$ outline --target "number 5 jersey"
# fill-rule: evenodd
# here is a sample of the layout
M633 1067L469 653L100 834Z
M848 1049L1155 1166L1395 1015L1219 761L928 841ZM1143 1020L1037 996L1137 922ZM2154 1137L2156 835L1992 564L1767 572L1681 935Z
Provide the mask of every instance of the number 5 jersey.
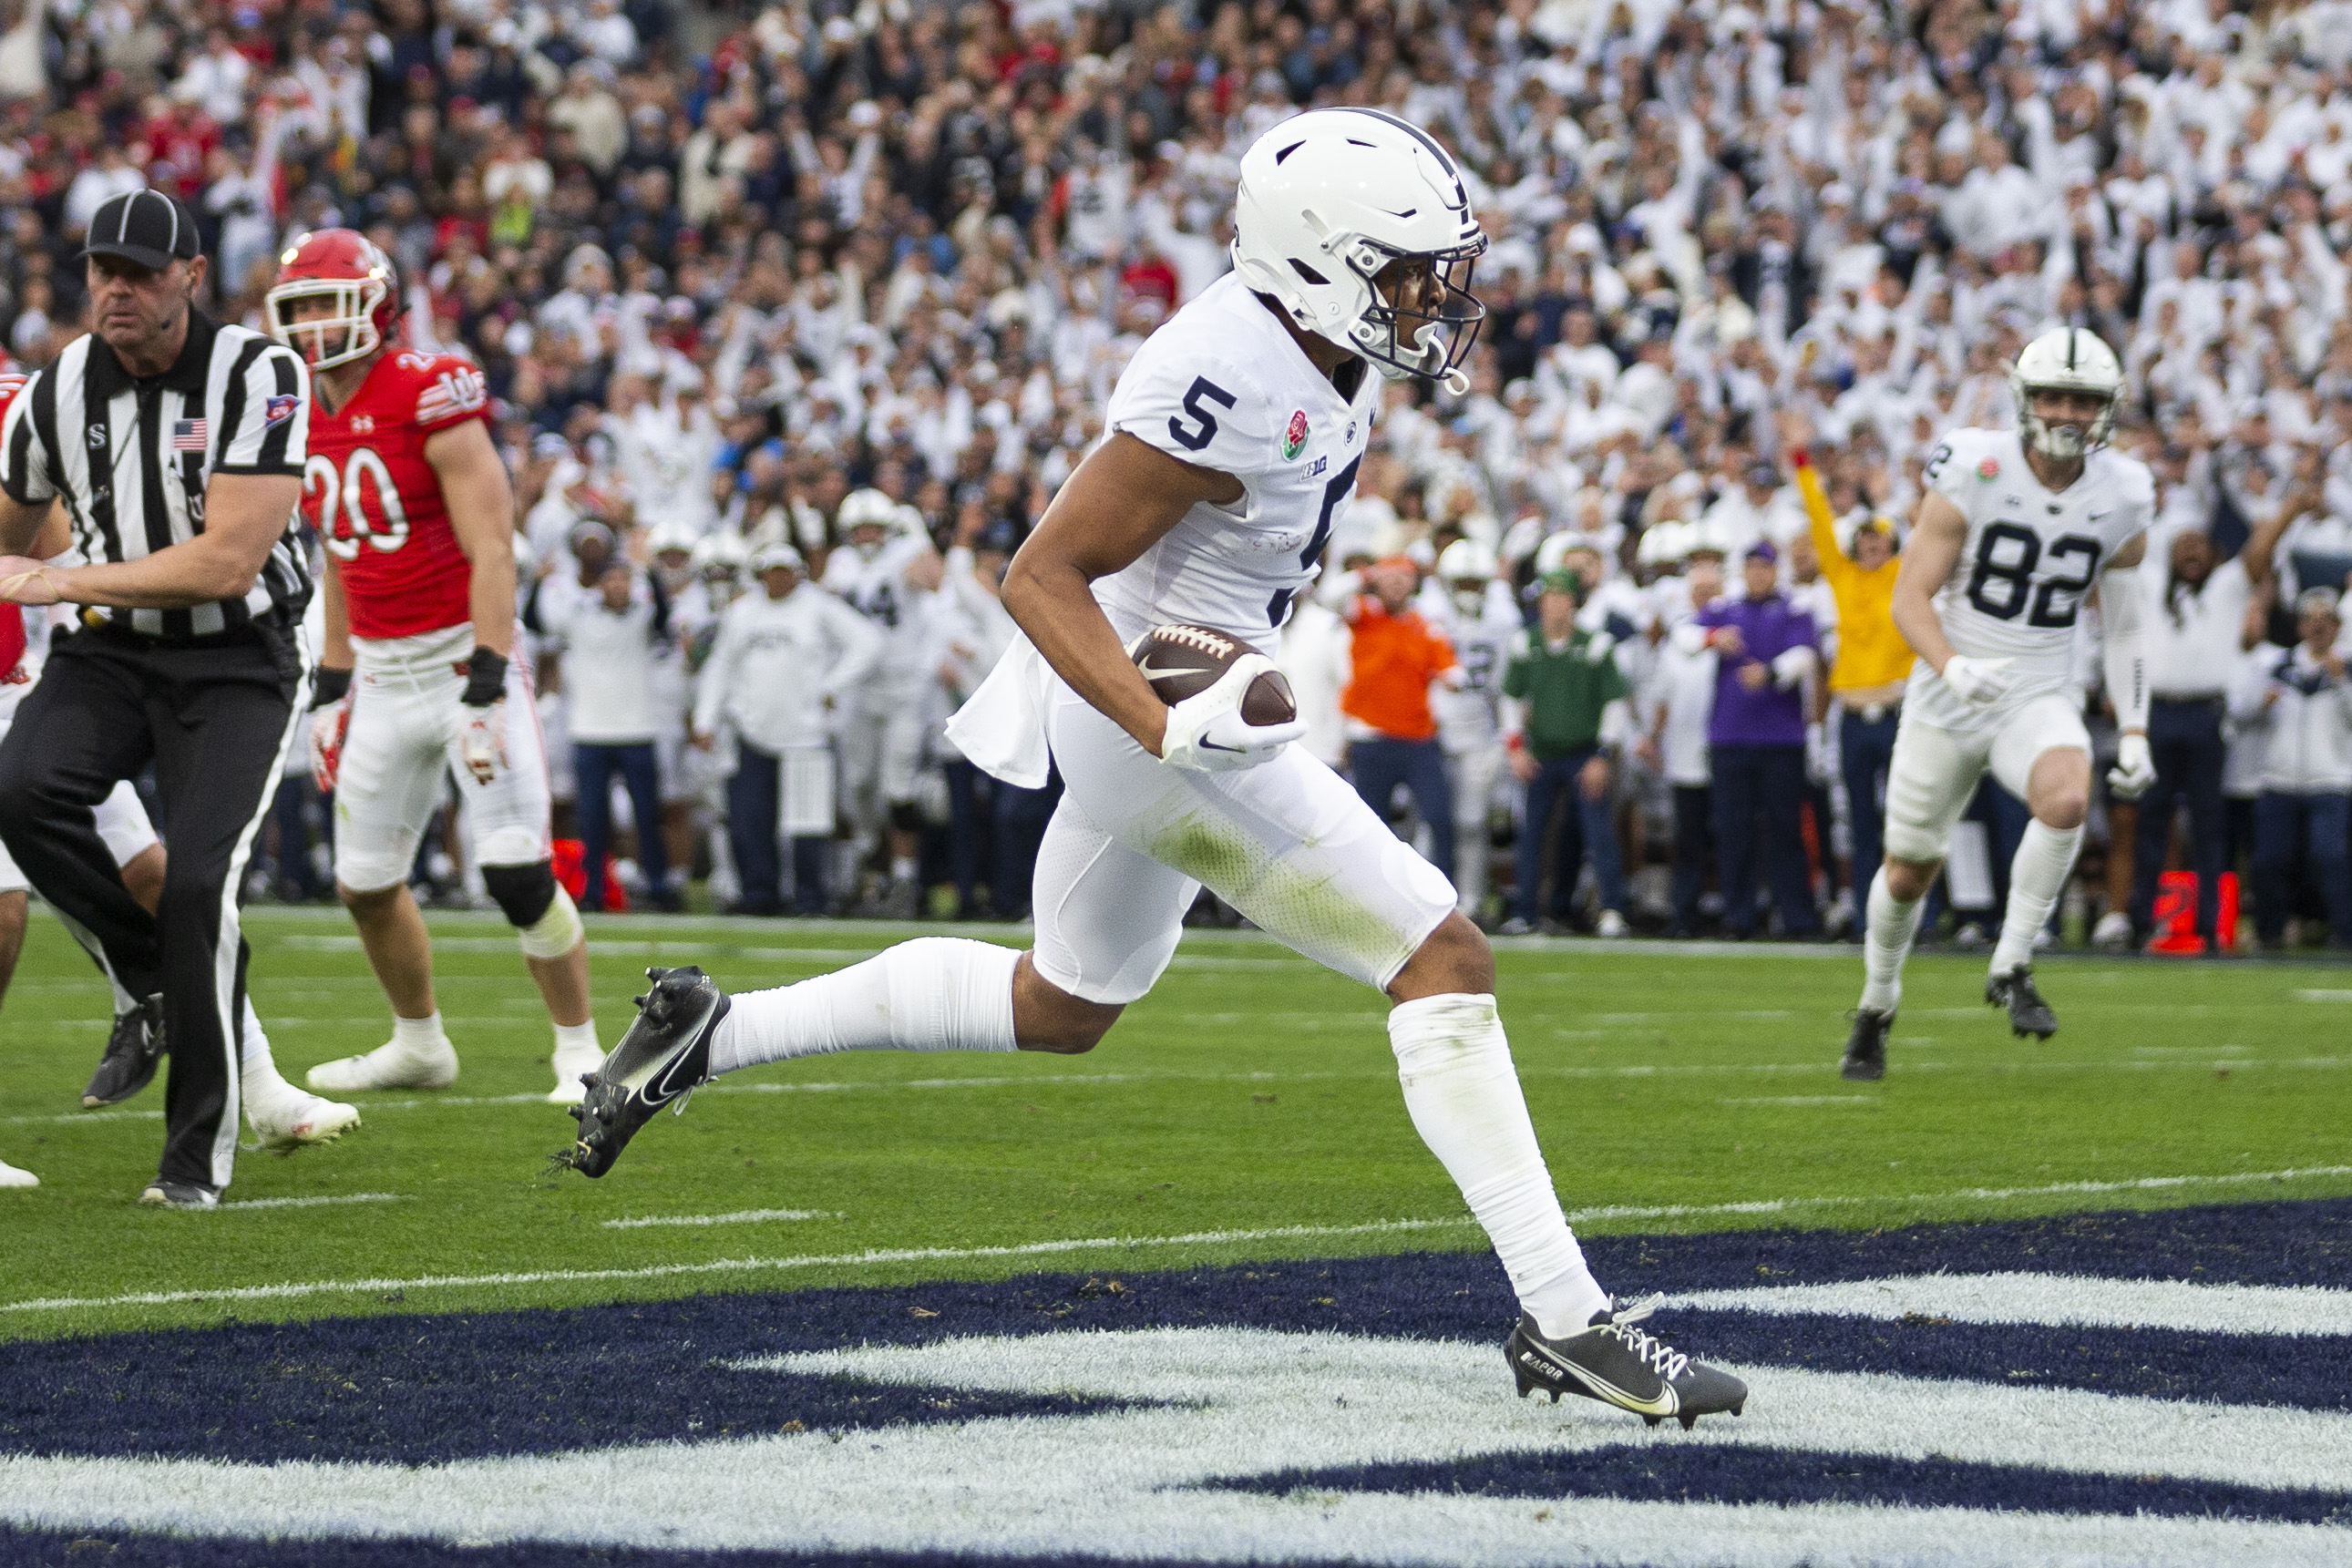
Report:
M2051 493L2035 478L2017 432L1962 428L1948 434L1932 452L1926 471L1927 483L1960 510L1969 528L1959 557L1935 603L1942 627L1955 652L1976 658L2008 658L2015 684L1999 705L1982 709L1962 702L1923 660L1913 666L1906 710L1941 728L1971 734L1999 727L2005 716L2038 695L2066 690L2074 680L2074 632L2083 601L2116 554L2153 520L2154 487L2149 469L2137 460L2103 447L2089 454L2082 476L2062 492Z
M1244 496L1226 506L1201 504L1130 566L1096 584L1097 598L1123 636L1168 621L1195 623L1227 632L1268 653L1295 598L1313 580L1339 511L1352 494L1384 382L1367 367L1351 400L1318 369L1281 320L1234 274L1226 274L1144 341L1122 372L1108 405L1107 423L1183 462L1232 476L1243 483Z
M429 436L471 419L488 419L488 397L481 371L462 359L404 350L382 353L351 400L331 413L314 405L301 502L305 520L316 527L336 562L348 602L352 636L372 641L397 639L453 628L469 622L470 566L452 528L438 476L425 455Z

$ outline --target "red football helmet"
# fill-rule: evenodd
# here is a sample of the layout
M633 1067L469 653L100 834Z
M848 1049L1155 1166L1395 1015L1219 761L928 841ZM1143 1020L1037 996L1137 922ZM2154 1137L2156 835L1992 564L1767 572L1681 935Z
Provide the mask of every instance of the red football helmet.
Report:
M398 286L393 261L380 247L356 230L336 228L307 233L282 255L278 281L265 296L265 318L272 338L303 353L313 371L365 358L397 339ZM288 308L292 301L323 298L335 302L332 314L288 320Z

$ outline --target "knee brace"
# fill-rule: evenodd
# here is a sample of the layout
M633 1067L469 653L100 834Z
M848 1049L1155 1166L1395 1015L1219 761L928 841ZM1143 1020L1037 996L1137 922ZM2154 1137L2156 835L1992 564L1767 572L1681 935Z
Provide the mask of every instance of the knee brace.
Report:
M889 825L893 831L910 833L919 833L926 825L919 805L913 801L893 801L889 808Z
M567 956L581 941L584 931L575 905L555 879L547 861L522 866L484 866L484 884L518 933L520 943L527 956L549 960Z

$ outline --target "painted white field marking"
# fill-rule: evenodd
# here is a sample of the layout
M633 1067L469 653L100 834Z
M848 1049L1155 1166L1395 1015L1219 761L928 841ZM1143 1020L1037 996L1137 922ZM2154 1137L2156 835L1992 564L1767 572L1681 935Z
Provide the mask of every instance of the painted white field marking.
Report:
M838 1219L847 1218L843 1212L779 1208L753 1210L711 1215L654 1216L608 1219L601 1222L603 1228L621 1229L656 1227L704 1227L753 1223Z
M363 1204L410 1201L413 1195L380 1193L364 1193L346 1195L293 1197L250 1199L224 1200L217 1207L221 1210L241 1210L302 1208Z
M505 1273L290 1282L87 1298L50 1298L0 1302L0 1312L300 1298L324 1294L653 1279L681 1276L887 1265L912 1261L950 1261L1309 1239L1475 1228L1476 1221L1465 1217L1377 1221L1349 1226L1299 1226L1199 1232L1174 1236L1069 1239L997 1246L877 1249L839 1254L719 1260L708 1262L586 1270L561 1270ZM1590 1207L1567 1212L1570 1222L1773 1215L1815 1208L1860 1206L1923 1207L2045 1196L2104 1195L2352 1176L2352 1165L2211 1176L2172 1176L2100 1182L2078 1181L2006 1188L1969 1188L1931 1194L1804 1197L1700 1205Z
M104 1298L50 1298L0 1303L0 1312L83 1310L96 1307L295 1299L327 1294L646 1279L931 1261L1045 1256L1089 1251L1131 1251L1150 1248L1224 1245L1291 1239L1327 1239L1475 1227L1475 1220L1466 1218L1393 1220L1347 1226L1299 1226L1198 1232L1177 1236L1069 1239L992 1247L872 1249L841 1254L739 1259L626 1269L535 1270L485 1274L309 1281L157 1292L136 1292Z
M2346 1561L2352 1531L2207 1518L2172 1519L1872 1505L1746 1506L1337 1492L1264 1494L1215 1484L1272 1474L1535 1451L1571 1454L1624 1443L1952 1459L2134 1478L2152 1473L2273 1488L2343 1485L2352 1416L1774 1368L1759 1369L1748 1416L1649 1431L1624 1415L1578 1400L1563 1406L1511 1398L1493 1346L1223 1328L1048 1334L761 1358L737 1366L857 1378L879 1385L1117 1398L1123 1407L1078 1415L1003 1417L408 1466L0 1457L0 1516L28 1525L271 1537L574 1542L709 1550L753 1548L1185 1561L1333 1559L1394 1564L1646 1563L1779 1568L1798 1563L2251 1565Z
M2105 1327L2137 1327L2295 1336L2352 1336L2352 1291L2315 1287L2274 1287L2090 1278L2003 1270L1991 1273L1896 1276L1817 1285L1746 1288L1693 1292L1673 1298L1669 1305L1698 1309L1896 1320L1914 1314L1976 1323L2043 1323Z
M1879 1105L1885 1103L1883 1097L1869 1095L1796 1095L1791 1096L1722 1098L1717 1103L1727 1105L1763 1105L1797 1107L1818 1106Z
M2352 989L2327 989L2300 988L2294 993L2297 999L2310 1002L2326 1003L2352 1003Z

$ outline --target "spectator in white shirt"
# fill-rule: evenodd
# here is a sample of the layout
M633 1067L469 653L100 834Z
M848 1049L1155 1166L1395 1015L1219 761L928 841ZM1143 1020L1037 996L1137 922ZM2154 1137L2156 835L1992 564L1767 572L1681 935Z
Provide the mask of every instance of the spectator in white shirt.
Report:
M657 726L652 690L657 648L667 637L667 605L658 583L614 553L594 569L593 587L584 593L568 584L545 583L532 595L531 629L562 639L562 683L567 696L567 722L572 739L586 883L581 908L593 911L607 907L605 862L612 841L611 795L616 781L625 788L633 812L645 897L657 907L677 907L677 894L669 888L655 741Z
M1654 685L1659 700L1640 748L1643 758L1663 776L1674 793L1673 922L1668 936L1688 937L1697 935L1706 876L1715 859L1708 737L1717 678L1717 653L1707 647L1690 648L1681 640L1667 636L1659 646ZM1684 580L1694 615L1721 595L1725 582L1721 556L1711 552L1690 559Z
M872 672L882 647L882 635L850 606L805 580L802 559L793 545L778 540L760 548L750 563L764 591L740 596L726 610L700 678L692 739L698 748L711 748L723 729L734 737L737 762L728 785L729 829L743 894L736 914L782 914L781 841L792 841L795 908L803 915L825 913L825 860L835 821L831 715L840 697Z
M2222 728L2228 676L2246 646L2246 608L2258 584L2266 580L2284 519L2277 517L2256 532L2237 557L2217 564L2213 541L2203 530L2185 530L2173 537L2165 568L2138 574L2149 601L2143 608L2144 623L2157 630L2147 642L2150 703L2148 735L2158 774L2157 783L2138 803L2131 915L2136 941L2153 935L2153 909L2158 883L2168 858L2177 812L2185 807L2189 815L2191 866L2198 877L2197 932L2210 945L2216 941L2221 873L2228 846L2223 782L2228 749Z
M2320 586L2304 591L2297 606L2298 644L2291 650L2263 646L2245 657L2230 697L2232 716L2242 728L2263 736L2262 792L2256 802L2253 861L2257 932L2265 947L2282 944L2300 864L2307 868L2321 890L2329 918L2331 946L2352 950L2352 849L2347 849L2347 824L2352 824L2352 685L2336 642L2342 629L2337 593Z

